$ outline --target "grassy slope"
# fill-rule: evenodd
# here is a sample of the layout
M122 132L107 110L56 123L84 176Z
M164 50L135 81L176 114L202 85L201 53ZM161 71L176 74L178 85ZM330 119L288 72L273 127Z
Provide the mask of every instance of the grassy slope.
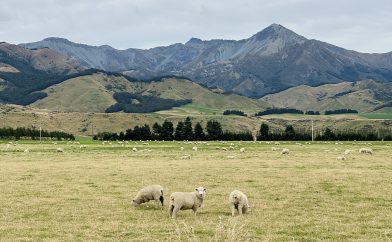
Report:
M0 127L8 126L13 127L38 127L41 121L43 129L54 130L61 130L72 133L76 135L91 135L94 133L106 131L117 132L123 131L136 125L141 125L147 122L151 127L154 122L162 123L164 119L172 120L175 124L180 120L184 120L190 114L188 111L183 113L160 113L138 114L115 113L111 114L97 113L56 112L52 111L11 105L0 106ZM208 120L213 119L217 120L222 123L224 129L233 130L251 130L255 135L262 122L267 122L273 128L284 128L287 124L291 124L299 128L303 127L310 128L311 119L315 120L315 129L320 131L327 126L333 128L338 127L347 129L352 128L356 128L370 125L376 128L385 127L392 124L387 120L370 120L365 117L358 115L334 115L326 116L322 115L318 116L296 115L272 115L256 118L254 117L250 118L231 115L229 116L202 114L191 115L193 123L200 122L204 126Z
M242 96L232 94L228 95L218 94L191 81L171 78L166 78L162 81L148 83L142 82L130 82L122 77L117 77L100 74L93 74L93 75L74 78L48 88L44 90L49 96L30 105L33 107L63 111L96 112L103 112L111 105L116 103L112 96L114 92L141 92L145 95L156 95L163 98L176 99L192 99L194 103L168 111L170 114L187 113L191 114L200 113L206 114L221 113L227 109L241 109L250 113L256 112L265 108L267 105L264 101L250 99Z
M373 143L374 156L361 155L356 151L367 144L353 145L349 142L343 145L317 144L299 146L292 143L282 143L281 147L290 148L290 155L282 156L270 150L273 145L254 143L236 143L236 151L217 151L214 147L228 147L229 144L213 143L209 145L198 145L198 152L191 152L192 144L178 144L174 142L164 142L160 144L153 142L148 146L133 144L124 147L116 143L104 146L99 143L88 142L86 149L80 149L78 145L56 144L20 144L5 151L5 142L0 142L0 185L1 189L0 204L0 239L7 241L43 240L102 241L188 241L186 226L191 226L198 241L239 241L247 239L254 241L387 241L392 239L390 203L392 199L392 163L388 161L391 143ZM176 223L167 217L168 194L175 191L190 191L201 185L207 188L206 200L195 218L191 211L179 211ZM165 210L156 209L153 203L148 207L144 205L134 208L130 206L131 199L142 186L156 183L163 185L165 189ZM238 188L247 194L252 207L250 213L244 216L232 218L227 202L229 192ZM214 240L220 219L224 226L219 235L224 236L230 231L236 238ZM355 150L347 161L337 161L336 157L346 149ZM186 153L192 153L192 160L182 160L178 157ZM63 147L66 153L55 153L56 147ZM245 154L238 151L240 147L245 147ZM130 151L133 146L138 148L138 152ZM25 148L31 149L29 153L22 153ZM228 159L227 155L234 155L236 159ZM181 153L180 145L186 149ZM149 148L151 152L141 151Z
M316 110L321 111L346 108L356 109L363 112L370 111L376 106L382 102L375 99L373 91L369 90L367 85L371 85L375 82L369 81L357 82L353 87L351 83L345 82L337 84L328 84L316 87L303 86L294 87L276 94L267 95L261 99L272 104L272 105L280 107L292 107L303 110ZM350 93L339 95L340 93L351 91L353 91ZM338 94L335 98L334 96Z

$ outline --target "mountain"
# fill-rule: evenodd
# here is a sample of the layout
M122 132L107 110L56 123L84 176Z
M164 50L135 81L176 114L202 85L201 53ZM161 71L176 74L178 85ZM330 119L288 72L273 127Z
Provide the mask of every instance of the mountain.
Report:
M59 81L66 76L71 76L77 73L84 71L85 67L81 66L77 61L64 56L48 48L36 49L28 49L23 47L2 42L0 45L0 102L22 104L27 104L39 98L43 97L44 93L36 92Z
M392 107L392 82L387 83L371 80L362 80L364 81L352 82L344 82L336 84L328 84L312 87L305 85L297 86L275 94L271 94L260 99L276 107L288 107L303 110L309 110L320 111L340 109L351 108L363 112L377 111L384 108Z
M264 109L270 105L261 100L256 100L234 94L225 94L217 93L210 89L201 86L189 80L173 77L158 78L154 80L146 81L130 80L120 75L114 75L98 71L96 73L75 77L53 85L41 91L47 96L38 100L29 105L30 107L70 112L110 112L110 110L121 111L126 111L121 105L119 110L116 109L121 101L121 96L131 95L131 99L126 102L134 112L151 112L169 109L173 107L181 106L177 113L186 112L188 113L199 114L201 109L204 113L215 113L220 114L226 109L231 109L235 108L253 112ZM169 106L161 106L166 103ZM169 111L174 114L177 111Z
M183 44L179 43L163 47L158 47L146 50L136 49L117 50L109 46L92 46L77 44L61 38L49 38L33 43L22 44L22 46L30 48L49 48L78 61L86 67L100 69L113 72L120 72L135 78L148 79L157 76L170 75L185 76L199 83L212 87L216 87L250 97L256 98L300 85L316 86L330 83L353 82L366 79L372 79L382 81L392 81L392 52L381 54L367 54L348 50L319 41L305 38L278 24L273 24L247 39L239 40L212 40L206 41L194 38Z

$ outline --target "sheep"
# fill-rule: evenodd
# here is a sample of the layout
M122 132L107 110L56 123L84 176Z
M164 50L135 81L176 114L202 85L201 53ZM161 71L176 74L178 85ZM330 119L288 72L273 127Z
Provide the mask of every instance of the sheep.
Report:
M351 154L351 150L347 149L344 151L344 155L348 155Z
M184 149L184 147L180 147L180 150L183 151Z
M245 148L241 148L240 151L241 153L245 152Z
M279 149L280 148L272 147L271 150L274 151L278 151Z
M288 155L289 153L289 149L285 148L283 148L281 152L281 155Z
M231 155L227 156L228 159L235 159L235 156Z
M150 185L141 189L133 199L131 204L135 207L139 206L140 204L148 202L151 200L155 200L157 204L158 207L160 202L161 205L163 209L164 195L163 197L164 190L162 186L158 185Z
M133 146L132 151L137 152L137 148L135 146L134 148Z
M372 155L373 154L373 150L369 148L361 148L360 150L359 148L359 153L364 154L368 154Z
M197 151L198 150L197 146L195 146L191 149L194 151Z
M230 150L234 150L234 147L233 146L229 146L228 150L229 149Z
M185 210L192 209L194 213L195 217L199 207L201 206L204 200L206 192L206 189L202 187L198 187L192 192L175 192L171 194L169 204L169 215L172 219L176 219L176 215L179 210Z
M64 151L64 149L62 148L58 148L57 147L56 152L61 153L65 152Z
M344 156L346 155L340 155L342 156L339 156L335 159L339 160L343 160L341 161L348 159Z
M229 196L229 202L231 210L232 216L236 216L235 215L236 210L240 216L241 215L247 213L249 206L250 208L247 196L242 192L238 190L235 190L231 192Z
M86 145L80 145L80 149L83 149L87 147Z
M191 155L190 154L186 154L182 156L181 155L181 159L190 159L191 157Z
M227 148L223 147L222 148L223 151L227 151Z
M29 149L25 149L24 152L25 153L29 153Z
M142 145L149 145L149 143L142 143Z

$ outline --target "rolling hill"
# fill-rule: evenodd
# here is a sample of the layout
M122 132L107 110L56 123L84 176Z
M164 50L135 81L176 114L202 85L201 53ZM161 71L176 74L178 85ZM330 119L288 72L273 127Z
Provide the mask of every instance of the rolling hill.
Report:
M315 87L306 86L306 85L297 86L275 94L270 94L260 99L276 107L287 107L305 110L323 111L328 110L343 109L348 108L355 109L361 112L368 112L385 109L391 106L390 102L392 99L392 83L388 83L371 80L363 80L365 81L351 82L344 82L336 84L328 84Z
M32 107L71 112L104 112L118 101L114 97L114 93L127 93L140 95L142 97L156 97L162 100L193 100L190 104L183 106L177 111L196 112L202 110L202 113L210 113L214 112L221 113L226 109L241 109L252 112L266 108L268 104L261 100L256 100L234 94L225 94L217 93L205 87L199 85L189 80L173 77L159 78L155 80L148 81L131 81L123 76L119 76L112 75L102 72L98 72L93 74L75 77L54 85L42 90L47 96L34 102L30 106ZM140 101L137 97L133 101L133 105L138 105Z
M368 79L383 81L392 81L392 52L381 54L368 54L344 49L321 41L305 38L278 24L273 24L248 38L241 40L201 40L194 37L184 44L179 43L168 46L152 48L147 50L135 49L118 50L108 46L91 46L74 43L65 39L57 38L49 38L33 43L22 44L22 46L30 48L50 48L78 61L87 67L100 69L112 72L120 72L137 78L148 79L155 76L172 75L185 76L199 83L212 87L216 86L226 91L232 91L253 98L259 98L267 94L275 93L291 87L302 85L315 86L345 82L353 82Z

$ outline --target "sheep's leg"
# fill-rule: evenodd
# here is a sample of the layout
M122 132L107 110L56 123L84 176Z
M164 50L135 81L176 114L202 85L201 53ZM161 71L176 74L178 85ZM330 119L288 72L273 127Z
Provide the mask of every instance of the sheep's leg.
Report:
M241 203L239 204L238 205L238 211L239 215L242 215L243 211L243 207L244 207L242 203Z
M172 213L172 218L175 219L176 217L177 212L179 211L179 207L178 206L174 206Z
M169 217L172 218L173 211L174 207L172 204L169 204Z
M197 207L195 205L192 209L194 213L195 217L197 213Z
M231 207L231 211L233 218L235 215L235 205L233 204L229 207Z
M248 210L248 206L246 205L244 205L242 209L242 211L245 215L246 214Z

